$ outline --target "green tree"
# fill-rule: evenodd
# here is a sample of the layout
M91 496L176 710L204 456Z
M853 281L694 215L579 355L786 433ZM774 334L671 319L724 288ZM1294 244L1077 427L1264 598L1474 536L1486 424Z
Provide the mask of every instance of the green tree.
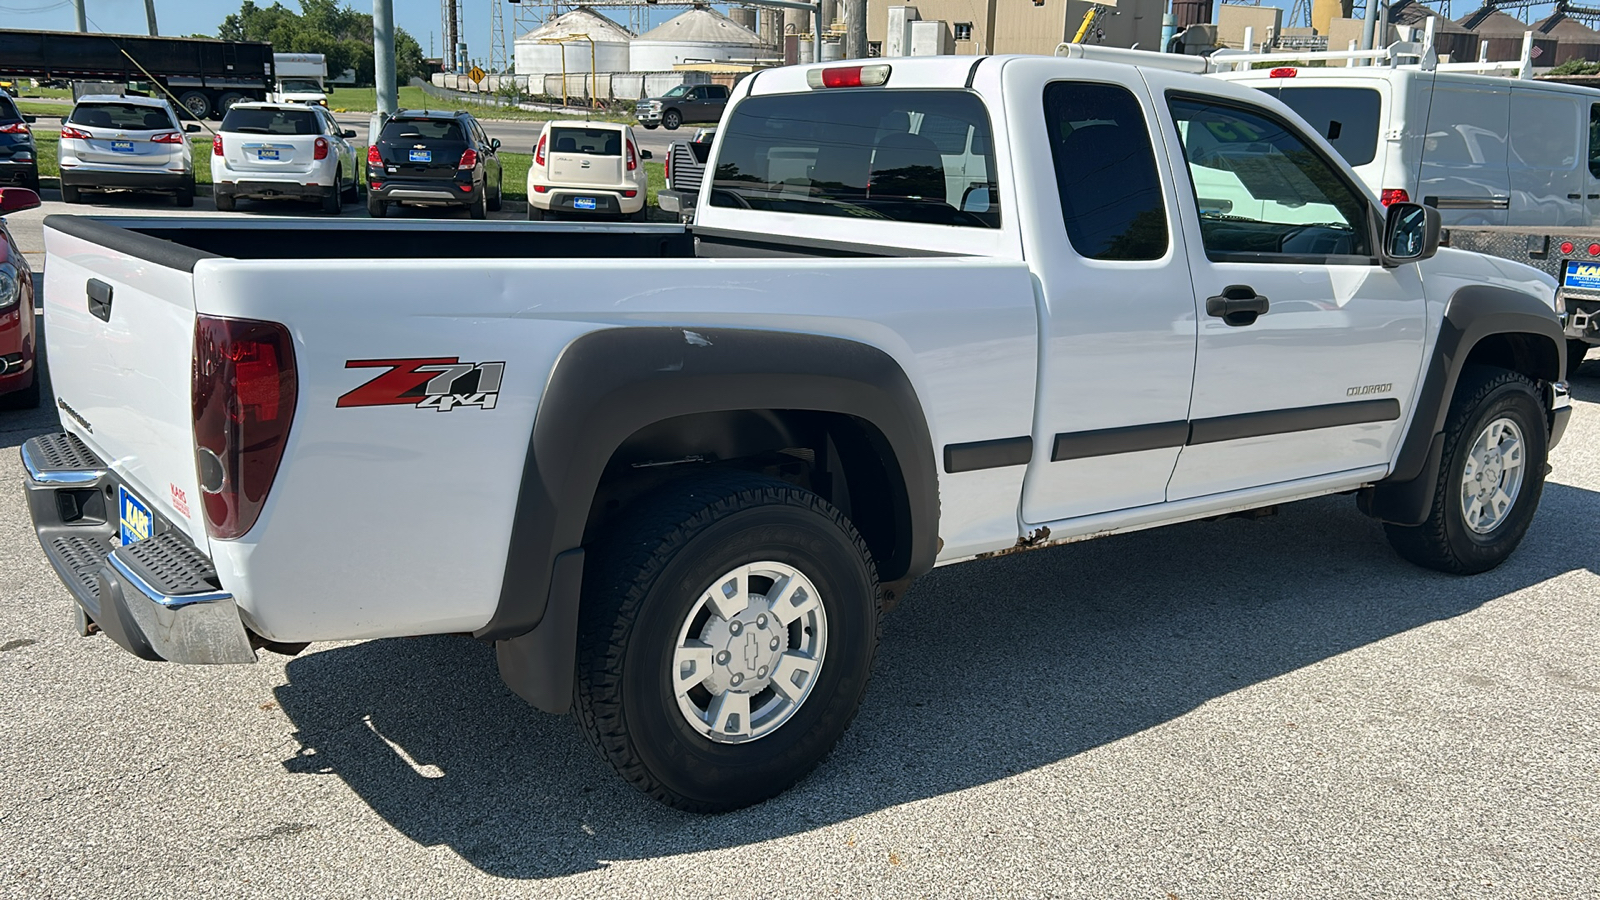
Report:
M340 0L300 0L301 12L297 14L278 1L267 7L258 6L253 0L244 0L239 12L227 15L218 29L218 37L228 40L262 41L271 43L275 52L321 53L325 56L329 73L334 77L352 68L359 84L375 83L372 15L356 11ZM404 85L413 77L424 77L426 73L420 44L402 29L396 29L396 65L399 84Z

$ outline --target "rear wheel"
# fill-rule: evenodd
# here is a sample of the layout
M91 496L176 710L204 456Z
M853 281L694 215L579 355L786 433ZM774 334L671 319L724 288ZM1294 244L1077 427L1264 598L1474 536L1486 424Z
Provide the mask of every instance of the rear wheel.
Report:
M181 106L195 119L205 119L210 115L213 109L211 100L203 91L189 90L179 95L178 99Z
M339 215L342 210L342 192L340 186L342 179L342 172L336 172L335 183L327 189L323 195L321 203L323 213L331 215Z
M529 221L541 221L545 219L546 215L544 211L534 206L530 203L528 207L526 216Z
M485 219L487 215L487 185L484 188L479 190L474 198L469 204L469 213L472 219L479 220Z
M369 190L367 196L367 200L366 204L369 215L373 218L382 218L386 217L388 209L388 203L379 195Z
M1567 344L1567 360L1566 377L1570 379L1576 376L1590 346L1585 341L1568 339Z
M861 536L839 510L809 491L766 476L730 471L675 484L640 502L594 549L584 576L574 712L590 740L626 780L663 803L692 812L734 810L774 796L798 781L831 750L859 708L878 640L880 613L875 567Z
M215 112L219 117L226 114L229 109L235 104L246 100L245 95L235 92L230 91L222 94L217 100L215 106Z
M214 200L215 206L218 211L233 211L236 207L236 199L232 194L220 191L214 191Z
M195 183L191 180L182 185L175 193L174 198L175 205L180 208L193 208L195 199Z
M1547 446L1545 411L1533 381L1518 373L1491 367L1472 367L1463 372L1446 421L1442 462L1429 517L1419 526L1384 525L1389 542L1401 556L1420 566L1455 574L1475 574L1497 567L1515 550L1530 524L1541 495L1545 474Z
M503 204L503 187L498 185L495 188L491 198L488 202L488 211L501 211Z
M31 190L37 193L41 190L40 177L36 170L24 178L22 186Z
M662 125L669 130L675 130L682 124L682 118L680 113L675 110L669 110L662 116Z

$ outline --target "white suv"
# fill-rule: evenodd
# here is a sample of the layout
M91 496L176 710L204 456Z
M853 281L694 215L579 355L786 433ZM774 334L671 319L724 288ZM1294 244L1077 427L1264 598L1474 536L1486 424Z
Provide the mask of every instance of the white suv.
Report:
M59 158L63 199L66 203L80 203L82 190L130 190L170 192L180 207L192 207L195 192L193 159L186 133L199 132L199 125L182 126L172 106L165 99L108 95L90 95L80 98L60 129Z
M640 151L631 125L577 121L554 121L546 124L536 145L528 176L528 219L539 220L552 213L580 216L624 216L638 220L645 219L648 177L642 161L651 158L649 151Z
M287 198L319 201L327 214L340 214L344 200L355 200L358 169L354 147L349 141L356 132L341 128L327 111L320 107L294 103L245 102L234 104L226 113L213 143L211 168L216 208L225 211L234 209L238 198L259 199Z

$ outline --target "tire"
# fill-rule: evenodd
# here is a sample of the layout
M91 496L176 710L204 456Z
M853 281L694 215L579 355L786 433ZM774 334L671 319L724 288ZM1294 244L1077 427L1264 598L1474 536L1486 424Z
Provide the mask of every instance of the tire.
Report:
M380 219L386 217L388 210L388 204L380 195L372 193L369 189L366 203L369 216Z
M219 118L227 113L227 112L235 103L242 102L249 99L241 93L229 91L224 93L219 96L214 106L214 111Z
M189 181L175 192L174 197L175 206L182 208L193 208L195 200L195 186L193 181Z
M878 641L881 616L875 567L863 539L846 517L821 497L777 479L729 470L675 483L644 499L594 547L586 568L578 639L574 713L591 742L628 782L662 803L691 812L718 812L741 808L774 796L796 783L829 752L848 727L862 699ZM675 654L697 635L746 648L734 656L707 656L707 676L680 694L673 673L691 665ZM763 601L780 582L769 574L780 570L803 577L792 597L816 596L821 601L783 625ZM747 565L770 573L746 580L747 608L728 619L711 612L712 591ZM754 698L756 718L730 716L722 730L705 721L743 683L746 708ZM808 646L822 661L800 688L804 667L793 667ZM800 692L797 701L774 687L780 664ZM730 733L742 729L743 736L714 741L709 733ZM750 673L748 681L735 681L734 665ZM767 592L750 601L757 586ZM778 649L785 638L793 651Z
M342 193L339 186L340 174L336 172L335 183L325 191L321 200L321 209L325 214L337 216L342 212Z
M21 186L34 191L35 193L39 193L41 189L41 179L36 169L33 173L25 178Z
M1384 525L1387 536L1398 555L1420 566L1454 574L1476 574L1499 566L1516 548L1530 524L1539 503L1545 476L1548 435L1544 408L1533 382L1523 375L1503 369L1474 366L1462 374L1446 420L1441 468L1429 517L1419 526ZM1508 451L1509 444L1494 444L1512 437L1520 447L1520 469L1513 486L1512 469L1504 457L1492 456L1486 461L1482 450ZM1508 495L1511 503L1497 513L1493 494L1482 504L1481 495L1469 487L1469 473L1477 469L1480 488ZM1468 513L1475 498L1486 512L1475 525Z
M77 204L82 202L81 192L79 188L75 186L69 185L63 182L61 185L61 190L63 202L67 204Z
M1567 343L1567 364L1565 377L1569 379L1576 377L1579 369L1590 346L1585 341L1569 339Z
M359 201L359 190L357 181L353 178L348 188L341 188L340 192L341 202L352 203Z
M494 192L491 199L488 201L487 210L496 212L501 211L503 204L503 192L502 188L497 187Z
M179 103L194 119L199 120L207 118L213 112L213 106L210 97L202 91L192 90L181 93L178 97Z
M215 207L218 211L234 211L236 208L236 198L232 194L219 191L215 191L213 196Z
M30 386L22 390L7 394L0 395L0 409L16 410L37 409L42 405L42 385L36 358L33 381Z
M626 216L627 220L635 222L646 222L649 220L648 211L648 205L645 205L635 212Z
M486 218L487 214L487 185L482 190L478 191L476 197L469 203L468 208L470 217L475 220L481 220Z
M682 123L681 113L676 110L669 110L663 114L661 124L668 130L676 130Z
M528 207L526 216L528 221L542 221L547 217L544 211L534 206L530 203Z

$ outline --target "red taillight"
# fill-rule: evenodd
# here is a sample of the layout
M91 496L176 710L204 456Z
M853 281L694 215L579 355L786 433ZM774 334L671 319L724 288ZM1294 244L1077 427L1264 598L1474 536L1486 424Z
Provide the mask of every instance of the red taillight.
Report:
M22 121L17 123L12 123L0 124L0 133L17 134L31 134L30 130L27 124Z
M157 133L150 138L151 142L169 144L180 144L184 142L183 136L176 132Z
M378 148L374 144L368 148L367 160L368 166L377 166L381 167L384 163Z
M632 198L636 197L638 193L637 190L622 190L622 196L626 198Z
M195 449L208 533L216 539L235 539L247 533L258 518L281 461L297 399L297 375L291 339L286 327L277 323L201 315L196 320L191 395Z
M383 183L378 181L372 181L369 185L369 190L381 190Z
M807 72L807 81L810 88L820 88L876 87L886 84L892 68L884 63L864 66L847 66L822 69L812 69Z
M218 134L214 136L212 144L212 156L224 156L224 148L222 136Z
M1589 256L1600 256L1600 243L1592 243L1587 248Z
M321 160L327 158L329 150L329 143L324 137L316 137L314 144L314 160Z
M60 137L64 139L91 139L92 135L90 133L64 125L60 132Z
M630 139L626 144L627 153L626 155L628 171L635 171L638 167L638 162L636 149L633 142Z
M1292 67L1281 67L1270 70L1269 78L1291 78L1296 77L1298 73L1296 68Z
M671 162L672 154L669 152L665 158L663 164L665 180L670 184L671 176Z
M549 191L549 187L545 185L534 185L533 190L537 193L545 193Z
M1386 207L1398 202L1409 202L1409 197L1408 193L1405 189L1393 188L1381 190L1380 199L1382 205Z
M1574 249L1574 244L1569 241L1560 244L1560 252L1563 254L1571 254Z
M478 155L474 149L469 148L463 152L458 165L458 170L468 170L475 169L478 162Z
M547 163L545 154L547 139L547 135L542 134L535 149L534 158L534 162L538 165L543 166Z

